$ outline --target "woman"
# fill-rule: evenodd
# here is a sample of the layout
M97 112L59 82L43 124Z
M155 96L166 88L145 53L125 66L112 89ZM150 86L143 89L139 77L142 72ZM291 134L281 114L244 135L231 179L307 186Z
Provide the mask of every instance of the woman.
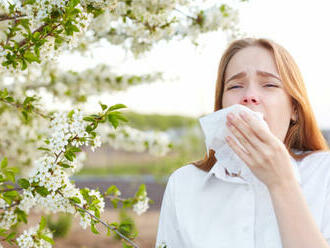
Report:
M227 116L227 125L247 152L243 151L233 139L227 140L228 144L252 172L267 188L274 215L275 222L271 222L271 217L261 211L265 198L259 198L255 189L243 181L233 180L236 175L229 175L225 167L217 174L213 173L222 161L216 161L213 150L202 160L190 163L176 170L170 175L163 198L159 222L156 247L190 247L266 248L272 247L299 248L328 248L330 244L330 155L329 148L319 129L311 107L300 71L290 54L280 45L268 39L246 38L232 42L222 56L218 70L214 112L235 104L241 104L255 111L262 112L269 127L268 131L252 116ZM291 163L296 163L301 180L301 184L297 182Z

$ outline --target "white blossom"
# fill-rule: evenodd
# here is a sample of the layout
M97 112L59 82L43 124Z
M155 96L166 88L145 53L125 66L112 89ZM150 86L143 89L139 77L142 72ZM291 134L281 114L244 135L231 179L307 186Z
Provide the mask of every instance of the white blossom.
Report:
M12 226L17 223L17 216L14 212L14 209L12 208L9 209L1 213L0 214L0 227L5 229L9 229Z
M39 225L32 227L27 230L23 230L25 231L16 239L20 248L50 248L52 247L51 243L48 242L43 239L39 238L37 238L37 232L39 228ZM51 231L47 228L42 231L44 235L50 238L54 237L53 236L51 232Z
M81 225L83 229L86 229L89 225L90 227L91 219L91 218L89 214L85 213L83 214L85 215L81 215L80 220L80 225Z
M139 215L144 214L142 213L146 212L149 207L149 198L146 196L142 197L141 197L138 202L133 205L133 211L134 211Z
M102 141L101 143L101 138L99 135L94 138L94 142L92 146L91 145L91 150L94 152L97 147L101 147Z

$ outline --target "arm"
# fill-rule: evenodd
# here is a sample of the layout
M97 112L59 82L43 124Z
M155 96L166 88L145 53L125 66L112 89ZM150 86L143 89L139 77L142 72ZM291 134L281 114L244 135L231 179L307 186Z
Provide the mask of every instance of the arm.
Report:
M275 186L269 189L270 194L279 227L283 248L308 248L312 247L325 248L330 248L313 218L303 194L302 190L297 182L294 180L284 184Z

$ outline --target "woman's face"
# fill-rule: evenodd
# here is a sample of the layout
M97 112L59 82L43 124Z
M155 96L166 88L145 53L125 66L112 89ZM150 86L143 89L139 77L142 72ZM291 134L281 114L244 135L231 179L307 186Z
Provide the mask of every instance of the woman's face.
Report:
M264 113L264 118L272 133L283 142L285 138L290 122L290 118L294 119L294 114L291 102L291 98L285 90L276 67L275 61L272 53L264 48L254 46L245 48L236 53L231 59L228 65L225 73L224 90L222 101L223 108L236 104L241 104L255 111Z

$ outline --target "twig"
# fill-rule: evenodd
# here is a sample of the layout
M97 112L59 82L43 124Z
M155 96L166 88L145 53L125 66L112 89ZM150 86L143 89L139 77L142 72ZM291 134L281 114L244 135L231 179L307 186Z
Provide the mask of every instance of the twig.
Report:
M15 19L16 20L18 18L22 17L26 17L26 15L22 15L12 16L13 17L6 15L0 15L0 22L3 21L7 20L11 20Z
M0 101L1 101L14 107L18 109L20 108L24 108L22 104L18 103L15 103L9 102L3 99L0 99ZM45 119L49 119L50 118L49 116L45 115L36 109L34 108L33 107L32 111L40 116Z
M16 191L14 190L19 191L23 189L19 187L15 187L17 188L10 188L12 189L9 188L0 190L0 194L1 193L12 191Z
M80 206L72 200L70 200L75 206L87 213L91 216L97 220L102 224L108 228L109 228L113 231L117 233L120 237L126 240L129 244L133 245L133 247L138 248L140 247L117 230L117 228L111 226L106 223L91 213L87 210ZM63 195L60 191L59 193L63 196Z
M180 10L176 8L173 9L179 12L185 16L194 20L197 19L184 13Z

